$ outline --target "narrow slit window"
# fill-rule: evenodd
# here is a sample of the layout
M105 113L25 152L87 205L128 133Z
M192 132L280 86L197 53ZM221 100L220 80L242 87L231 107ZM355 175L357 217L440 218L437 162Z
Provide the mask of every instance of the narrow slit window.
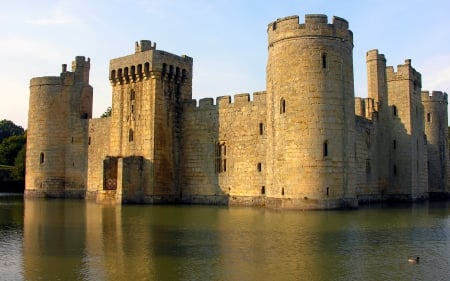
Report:
M134 133L132 129L130 129L129 132L129 142L133 142L134 140Z
M262 186L261 189L261 194L264 195L265 193L265 186Z
M322 68L325 69L327 68L327 56L324 52L324 54L322 54Z
M323 155L324 157L328 156L328 141L325 141L323 144Z
M286 102L284 98L283 97L280 101L280 114L282 114L286 112Z
M258 172L261 172L262 170L262 163L258 163L257 168Z
M40 164L43 164L45 160L45 156L43 152L41 152L40 155L39 160Z
M427 113L427 122L431 122L431 114L429 113Z
M396 106L394 105L392 108L393 116L397 116L398 115L398 111Z
M259 123L259 131L260 135L263 135L264 133L264 124L263 123Z
M395 138L393 141L393 148L395 151L397 144Z

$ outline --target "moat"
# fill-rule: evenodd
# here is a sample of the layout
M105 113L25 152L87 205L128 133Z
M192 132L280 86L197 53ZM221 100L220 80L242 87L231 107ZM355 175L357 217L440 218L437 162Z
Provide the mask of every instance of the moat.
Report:
M391 207L377 205L363 207L356 211L278 211L256 208L202 206L102 205L83 201L67 200L24 199L21 195L0 194L0 255L2 280L445 280L450 274L450 202L429 203ZM420 256L420 263L412 264L407 261L409 256Z

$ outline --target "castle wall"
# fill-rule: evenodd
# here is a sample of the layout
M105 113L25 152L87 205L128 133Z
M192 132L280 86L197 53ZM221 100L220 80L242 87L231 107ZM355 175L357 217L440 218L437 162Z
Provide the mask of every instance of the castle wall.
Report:
M357 116L356 118L355 141L355 163L356 193L359 202L365 202L378 201L382 200L382 197L385 192L387 182L380 181L380 170L386 165L385 159L381 159L376 142L378 135L378 123L375 117L373 121L368 119Z
M253 101L248 94L235 95L233 103L230 96L218 97L215 106L212 99L201 99L198 107L196 107L195 101L186 103L184 108L183 129L183 169L182 173L183 183L182 200L195 203L221 203L245 205L264 205L265 189L265 173L266 167L265 163L266 119L266 92L253 93Z
M101 118L91 119L89 122L88 147L87 175L86 194L86 199L95 200L98 191L103 190L104 186L104 168L103 161L110 153L110 137L111 117L106 118Z

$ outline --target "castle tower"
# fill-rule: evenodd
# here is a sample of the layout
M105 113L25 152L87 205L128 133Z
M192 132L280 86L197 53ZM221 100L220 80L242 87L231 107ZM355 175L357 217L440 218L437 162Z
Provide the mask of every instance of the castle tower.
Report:
M38 77L30 80L30 94L27 137L26 179L25 196L78 197L84 197L86 184L87 150L87 141L88 119L92 117L92 100L93 91L89 83L89 76L90 60L83 57L76 57L72 65L72 72L67 71L67 67L64 63L60 76Z
M390 175L390 183L387 191L387 195L394 200L404 200L408 201L424 199L427 195L428 180L427 173L427 149L424 136L424 110L421 98L421 74L414 69L411 65L411 60L407 59L404 64L397 66L397 71L391 66L387 67L386 71L388 91L388 113L391 142L389 147L390 153L389 163Z
M164 51L156 50L156 45L147 40L136 42L134 54L110 60L110 80L113 92L112 105L110 148L111 155L105 161L104 172L105 176L104 183L104 189L121 189L122 195L121 201L144 201L148 203L174 201L179 197L180 170L181 123L181 116L182 100L192 99L192 69L193 59L187 56L177 56Z
M448 100L447 94L439 91L433 91L431 94L427 91L422 91L422 102L424 107L425 127L425 132L428 144L427 143L428 159L427 165L428 167L428 190L431 197L436 195L439 196L450 191L447 185L448 176L447 174L449 157L448 156L448 114L447 110Z
M352 49L353 51L353 39L346 20L335 17L330 25L325 15L306 15L304 24L300 24L298 16L283 18L269 24L268 29L267 96L268 111L267 118L269 142L267 150L267 197L271 197L272 204L279 204L285 208L334 208L356 204L354 170L354 151L355 123Z
M383 54L379 54L378 50L374 49L367 52L366 55L367 77L368 93L368 98L373 99L374 103L374 109L377 113L377 126L376 142L372 145L376 145L376 159L368 159L377 170L378 181L378 185L383 195L388 185L390 173L389 165L386 165L386 159L389 159L389 149L385 149L391 146L390 127L390 110L388 106L388 95L386 71L386 59Z

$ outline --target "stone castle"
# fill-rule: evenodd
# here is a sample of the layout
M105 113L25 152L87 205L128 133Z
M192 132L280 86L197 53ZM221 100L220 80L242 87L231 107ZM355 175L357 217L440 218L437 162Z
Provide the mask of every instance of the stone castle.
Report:
M335 16L329 24L326 15L306 15L303 23L295 16L278 19L268 25L268 59L266 73L266 91L247 94L202 99L198 102L192 99L193 58L186 56L178 56L158 49L149 41L136 42L134 54L110 60L109 77L112 88L112 117L92 119L93 88L89 84L90 60L77 56L70 72L64 64L60 76L31 78L27 152L25 197L41 197L83 198L100 202L125 203L173 203L238 205L293 209L329 209L356 206L363 202L394 200L408 201L423 200L435 195L448 195L450 191L448 182L447 93L421 91L421 74L412 67L410 59L395 68L386 65L386 58L376 50L367 51L368 98L355 98L353 71L353 35L346 20Z

